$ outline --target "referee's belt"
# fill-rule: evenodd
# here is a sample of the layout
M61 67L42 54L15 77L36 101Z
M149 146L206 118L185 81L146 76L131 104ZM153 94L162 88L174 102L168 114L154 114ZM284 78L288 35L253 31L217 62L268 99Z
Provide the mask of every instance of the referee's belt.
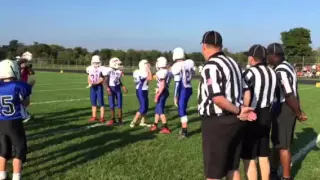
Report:
M232 115L236 115L230 112L222 112L224 113L220 113L208 115L202 115L200 116L204 118L207 117L218 117Z

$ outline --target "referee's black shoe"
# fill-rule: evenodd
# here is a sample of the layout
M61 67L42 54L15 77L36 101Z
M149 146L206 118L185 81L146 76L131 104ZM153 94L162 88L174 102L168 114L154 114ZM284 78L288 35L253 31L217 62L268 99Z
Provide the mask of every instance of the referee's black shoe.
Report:
M270 173L270 179L273 180L280 180L281 179L279 175L278 176L278 172L277 169L273 168L269 169L271 170Z
M180 128L179 135L179 139L188 138L188 132L187 128L182 128L181 130Z

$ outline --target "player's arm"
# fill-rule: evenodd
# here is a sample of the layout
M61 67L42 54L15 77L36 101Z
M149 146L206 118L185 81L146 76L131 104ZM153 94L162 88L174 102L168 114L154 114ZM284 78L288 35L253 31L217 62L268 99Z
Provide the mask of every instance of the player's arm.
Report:
M147 81L152 81L152 73L151 72L150 65L148 65L147 68Z
M180 75L175 75L174 78L175 83L174 86L174 97L177 98L179 97L180 87Z
M281 71L277 71L277 76L281 85L282 90L283 90L286 102L298 118L299 117L300 117L302 113L298 99L294 96L294 92L289 82L289 81L288 77L287 72L283 71L279 70Z
M20 82L22 83L18 85L20 86L18 86L20 91L19 94L21 102L21 104L25 107L29 106L30 104L30 97L32 90L32 86L24 82Z
M124 84L122 83L121 79L119 79L120 85L122 88L125 94L126 92L127 94L128 90Z
M32 68L31 63L28 67L27 65L28 69L28 74L31 75L35 75L35 72Z
M101 72L100 74L99 81L95 83L94 84L98 85L103 83L104 82L104 78Z
M157 92L156 91L155 99L156 104L157 103L161 94L165 88L165 79L161 79L159 83L159 88Z
M252 81L253 83L254 78L253 74L250 69L247 69L243 74L243 87L244 95L243 100L244 106L245 106L249 107L251 102L251 93L250 88L252 85Z

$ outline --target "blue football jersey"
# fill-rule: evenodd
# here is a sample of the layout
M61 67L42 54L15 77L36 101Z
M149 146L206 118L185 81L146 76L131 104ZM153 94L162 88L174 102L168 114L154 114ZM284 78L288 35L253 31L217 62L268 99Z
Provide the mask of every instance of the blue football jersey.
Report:
M30 97L32 86L24 82L20 81L12 81L10 82L0 82L0 120L22 120L25 115L24 106L23 108L22 101L25 100L29 95Z

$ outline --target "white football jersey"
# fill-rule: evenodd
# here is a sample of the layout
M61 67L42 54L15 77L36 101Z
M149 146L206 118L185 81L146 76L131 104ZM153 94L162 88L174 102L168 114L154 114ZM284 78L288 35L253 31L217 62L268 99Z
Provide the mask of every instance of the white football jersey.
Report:
M98 67L96 68L92 66L88 66L86 69L87 74L91 77L90 78L91 83L95 83L99 82L100 78L102 77L103 67Z
M120 80L122 76L122 71L113 69L114 68L106 67L105 67L102 73L103 76L109 76L109 86L115 86L120 85Z
M173 76L171 72L166 69L159 69L161 70L157 71L156 75L158 83L157 84L158 89L160 86L160 80L164 79L165 81L165 88L168 88L171 81L172 77Z
M136 85L136 89L139 90L148 90L148 83L147 79L148 73L143 71L137 70L136 69L133 73L133 78Z
M183 87L186 88L190 88L192 87L191 82L193 76L195 72L195 69L194 64L190 63L190 61L180 61L182 62L177 62L173 65L171 69L172 73L174 76L174 80L175 82L180 81Z

